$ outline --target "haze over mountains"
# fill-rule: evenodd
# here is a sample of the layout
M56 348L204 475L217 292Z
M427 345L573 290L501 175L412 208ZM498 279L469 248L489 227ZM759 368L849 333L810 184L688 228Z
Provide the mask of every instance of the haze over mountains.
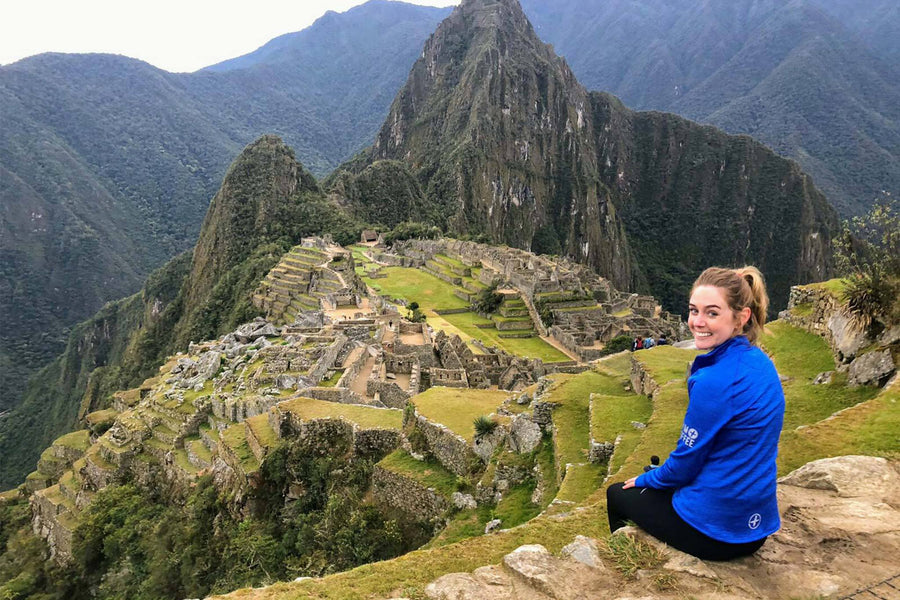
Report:
M309 170L320 177L370 143L426 38L450 11L376 0L342 14L329 13L303 32L281 36L255 52L192 74L170 74L129 58L100 55L40 55L0 69L0 373L0 410L15 403L27 375L62 349L67 329L106 302L136 290L149 270L192 244L203 216L228 164L245 145L263 133L279 133ZM570 0L548 3L527 0L522 3L538 34L564 55L584 87L617 93L630 108L671 110L734 132L749 133L798 161L843 214L857 213L882 190L896 191L900 181L898 115L898 7L886 0L859 2L747 0L725 3L681 0L671 3Z

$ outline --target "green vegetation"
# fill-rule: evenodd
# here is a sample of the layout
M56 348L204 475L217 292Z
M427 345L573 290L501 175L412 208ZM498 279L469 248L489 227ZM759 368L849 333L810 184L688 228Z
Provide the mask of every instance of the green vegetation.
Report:
M426 487L433 488L440 494L448 498L458 490L457 476L450 472L438 462L433 459L422 461L415 459L402 449L398 449L381 460L377 465L388 470L411 478Z
M416 396L411 400L420 414L433 421L444 425L470 442L474 440L476 432L474 423L476 418L495 412L502 402L510 396L508 392L496 390L486 390L434 387Z
M830 384L813 385L812 380L821 372L834 370L834 363L830 349L821 337L777 320L767 326L767 331L760 339L761 346L770 354L781 375L790 378L783 383L786 401L785 432L802 425L809 425L827 417L838 411L873 398L879 390L869 387L847 388L845 375L836 374Z
M402 422L402 411L394 409L386 409L322 401L303 397L297 397L278 404L282 411L293 413L305 420L325 418L343 418L364 428L400 429Z
M494 432L499 424L495 419L491 419L486 415L480 415L473 420L473 425L476 437L488 435Z
M655 547L631 536L622 534L609 537L606 541L606 553L613 561L620 572L628 578L634 578L637 572L642 569L650 569L661 565L666 559L662 552Z
M387 278L370 279L364 278L365 282L380 294L388 297L418 302L421 309L426 312L443 309L467 308L468 303L454 295L454 287L426 272L416 269L400 267L386 267L379 272Z

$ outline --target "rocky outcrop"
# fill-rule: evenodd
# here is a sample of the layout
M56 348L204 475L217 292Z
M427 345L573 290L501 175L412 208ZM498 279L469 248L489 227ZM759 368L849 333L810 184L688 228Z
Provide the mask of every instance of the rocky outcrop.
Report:
M787 322L823 337L831 347L838 370L846 371L850 385L884 385L897 370L890 348L900 346L900 326L887 327L876 337L859 320L848 313L840 296L833 286L826 285L796 286L791 288L788 308L778 316Z
M774 304L784 306L791 283L824 279L832 272L831 237L838 224L833 209L798 166L747 137L733 137L673 115L631 112L609 94L588 93L576 80L568 65L538 38L516 0L464 0L429 40L396 99L364 165L387 159L404 161L422 185L426 209L404 218L436 222L448 230L489 236L493 241L542 253L564 255L595 268L621 289L648 288L668 306L681 306L699 264L755 262L766 274ZM651 234L654 244L632 243ZM345 168L358 171L362 166L352 162Z
M894 598L900 582L900 567L895 558L900 555L900 473L898 465L881 458L852 456L814 461L780 480L778 491L783 526L754 556L731 562L705 562L665 546L637 528L622 528L614 535L632 538L624 543L643 547L648 560L631 578L618 573L606 542L579 537L557 557L538 545L523 546L505 557L500 565L482 567L471 573L454 573L441 577L425 588L428 599L485 600L605 598L650 600L657 598L756 599L815 597L856 598L858 592L871 588L880 592L857 596ZM885 589L893 595L880 595Z

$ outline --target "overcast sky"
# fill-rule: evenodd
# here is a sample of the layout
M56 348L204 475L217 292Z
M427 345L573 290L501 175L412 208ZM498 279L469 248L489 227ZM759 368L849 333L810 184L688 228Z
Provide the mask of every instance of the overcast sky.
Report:
M127 0L4 0L0 17L0 64L8 64L28 56L45 52L65 52L70 53L99 52L120 54L143 60L168 71L187 72L253 51L274 37L304 29L329 10L343 12L356 5L363 4L363 0L157 0L151 2L134 2ZM445 6L458 4L458 0L408 0L416 5Z

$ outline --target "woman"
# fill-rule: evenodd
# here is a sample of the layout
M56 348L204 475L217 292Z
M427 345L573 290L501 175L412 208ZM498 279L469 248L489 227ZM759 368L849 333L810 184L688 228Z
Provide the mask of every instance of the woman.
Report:
M782 426L785 402L780 380L770 359L754 345L765 323L768 298L761 273L754 266L733 270L714 267L704 271L694 284L690 299L688 324L698 349L707 352L696 357L688 381L689 403L678 445L660 467L606 489L611 532L631 521L655 537L680 550L707 560L727 560L752 554L781 526L776 499L776 465L777 445Z

